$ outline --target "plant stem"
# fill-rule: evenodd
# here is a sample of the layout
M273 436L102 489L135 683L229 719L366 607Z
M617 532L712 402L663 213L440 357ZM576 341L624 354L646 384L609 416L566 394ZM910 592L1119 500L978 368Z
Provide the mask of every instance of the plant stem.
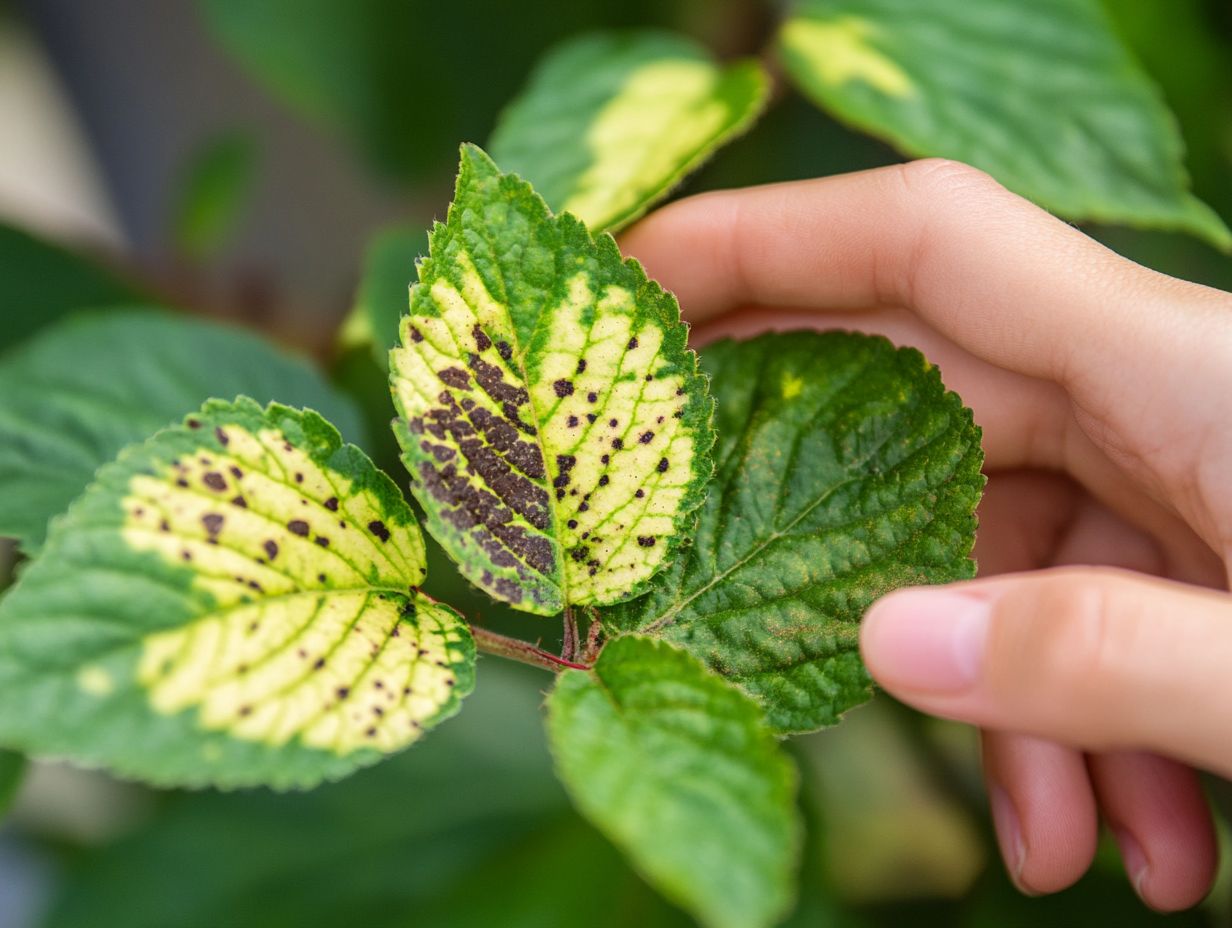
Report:
M479 651L503 657L553 672L557 672L565 668L587 670L591 669L590 665L577 662L554 655L525 641L504 636L479 626L471 625L470 629Z
M570 606L566 605L563 614L563 636L561 657L567 661L573 661L577 659L579 638L577 624Z
M589 617L589 624L586 641L577 658L584 662L592 664L596 659L601 648L602 628L601 623L592 608Z

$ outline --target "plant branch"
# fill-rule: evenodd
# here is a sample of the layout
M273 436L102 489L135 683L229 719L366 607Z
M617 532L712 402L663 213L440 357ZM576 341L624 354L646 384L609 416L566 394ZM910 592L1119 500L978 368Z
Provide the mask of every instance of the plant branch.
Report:
M479 650L483 652L506 658L553 672L558 672L564 668L584 670L591 669L590 665L563 658L535 646L525 641L508 637L472 624L470 629Z
M570 606L566 605L563 614L563 635L561 657L567 661L577 660L579 639L577 623Z

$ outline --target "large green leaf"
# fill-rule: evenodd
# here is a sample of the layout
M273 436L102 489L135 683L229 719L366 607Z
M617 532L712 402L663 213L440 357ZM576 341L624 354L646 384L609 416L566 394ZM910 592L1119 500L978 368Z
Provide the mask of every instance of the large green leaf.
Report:
M415 494L428 513L427 526L469 579L490 594L528 612L552 615L567 605L613 603L644 591L652 575L667 564L695 520L711 472L712 404L687 342L676 301L620 252L609 234L595 238L570 214L554 217L528 183L500 171L477 147L464 146L455 197L446 223L436 226L401 328L401 345L391 355L391 385L401 418L396 427Z
M760 113L767 99L768 81L760 65L752 59L720 68L698 44L669 32L594 33L570 40L547 54L521 95L504 111L491 142L491 154L501 167L530 181L555 212L571 211L593 230L615 230L641 215L720 145L747 129Z
M781 47L786 68L807 95L844 120L888 140L910 155L955 157L987 171L1011 189L1069 218L1186 230L1226 249L1232 247L1232 235L1218 215L1189 192L1180 135L1158 92L1115 35L1098 0L982 0L797 0L795 14L782 26Z
M0 222L0 353L66 313L78 309L128 303L140 298L136 288L93 262L50 244L8 224Z
M764 702L771 724L780 732L806 731L834 723L842 712L868 698L871 683L858 654L858 622L873 599L898 586L949 581L973 576L974 510L982 489L980 434L957 396L945 391L937 371L915 350L897 349L880 337L834 332L766 335L748 342L721 342L707 347L702 358L718 403L717 473L692 545L644 598L605 611L604 621L613 632L635 630L680 644Z
M769 925L789 907L800 833L794 802L796 779L794 769L771 735L756 704L693 657L669 644L629 635L607 643L592 671L565 671L549 698L549 739L560 776L581 811L627 853L637 869L668 898L680 904L710 927L735 928Z
M425 575L423 537L397 487L317 414L241 399L232 404L214 400L183 422L124 452L53 525L46 547L0 604L0 743L30 753L63 756L159 784L302 787L343 775L413 742L432 724L452 714L473 684L474 645L460 617L417 591Z
M183 417L209 397L245 395L315 408L336 423L348 437L359 438L357 418L351 404L329 387L305 362L288 356L254 336L232 328L144 310L116 309L104 314L81 314L64 320L0 359L0 514L0 534L16 536L29 554L41 547L49 518L63 511L88 483L95 470L126 446Z

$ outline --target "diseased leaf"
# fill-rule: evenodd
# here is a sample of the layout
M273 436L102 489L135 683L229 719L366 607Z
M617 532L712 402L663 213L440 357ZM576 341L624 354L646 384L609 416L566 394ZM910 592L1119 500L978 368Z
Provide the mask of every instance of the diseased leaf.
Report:
M800 832L794 802L795 770L766 727L760 710L752 700L705 668L696 658L663 642L629 635L607 643L592 672L565 671L549 698L548 737L560 776L581 811L627 853L638 870L670 900L677 902L710 927L747 928L772 924L789 907Z
M232 404L214 400L179 426L164 430L102 469L87 491L53 526L46 548L0 604L0 743L36 754L54 754L160 784L304 787L345 774L415 741L424 729L454 712L473 683L473 642L460 617L417 591L425 575L423 540L411 511L392 482L318 414L241 399Z
M6 223L0 221L0 354L67 313L78 309L131 303L140 298L136 287L91 261L44 241Z
M802 732L835 723L843 712L869 698L871 682L858 653L858 624L867 607L879 596L899 586L964 579L973 575L974 510L982 491L980 432L957 396L946 391L937 372L915 349L896 349L883 338L856 334L797 332L708 345L702 358L718 402L717 473L691 546L643 598L605 611L604 622L612 632L636 631L678 643L760 700L777 732Z
M1182 230L1197 234L1225 250L1232 247L1232 233L1214 212L1190 193L1180 134L1157 89L1117 38L1098 0L986 0L977 4L954 0L797 0L795 14L782 26L781 49L787 71L809 97L840 118L889 141L909 155L954 157L987 171L1011 189L1068 218Z
M183 417L212 396L250 395L263 402L274 400L315 408L337 423L348 437L359 438L360 430L354 408L304 362L241 330L151 311L125 308L67 318L0 359L0 488L0 534L16 537L29 555L41 548L49 518L58 514L84 489L96 470L126 446Z
M408 315L401 323L401 346L391 353L391 384L401 419L395 426L416 495L428 514L427 525L467 578L490 594L525 611L550 615L570 604L603 604L636 596L669 560L693 523L711 471L711 402L687 340L675 299L647 278L636 261L623 259L609 234L594 239L572 215L553 217L528 183L502 173L479 149L466 145L449 220L431 233L431 256L421 264Z
M720 68L703 48L688 39L668 32L646 31L589 34L569 40L548 53L519 97L504 111L491 140L491 154L501 168L529 180L555 212L570 211L594 230L614 230L637 218L724 143L747 129L761 113L768 95L768 78L754 59Z

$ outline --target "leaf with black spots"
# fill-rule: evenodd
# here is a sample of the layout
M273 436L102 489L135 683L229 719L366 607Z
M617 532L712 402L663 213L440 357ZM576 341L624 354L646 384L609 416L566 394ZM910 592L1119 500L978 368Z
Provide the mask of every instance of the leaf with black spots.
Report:
M687 342L676 301L619 250L610 235L593 236L572 215L553 216L529 184L498 169L480 149L464 145L455 198L446 223L436 226L401 328L401 345L391 353L391 386L402 419L395 425L415 494L428 513L427 526L474 584L523 611L551 615L568 605L604 605L637 596L671 559L693 524L711 472L712 403Z
M201 411L120 455L53 526L45 549L0 604L0 743L33 754L52 754L163 785L306 787L347 773L417 741L425 729L454 712L473 683L474 646L458 614L417 591L425 575L424 538L396 486L318 414L240 399L232 403L209 401Z

